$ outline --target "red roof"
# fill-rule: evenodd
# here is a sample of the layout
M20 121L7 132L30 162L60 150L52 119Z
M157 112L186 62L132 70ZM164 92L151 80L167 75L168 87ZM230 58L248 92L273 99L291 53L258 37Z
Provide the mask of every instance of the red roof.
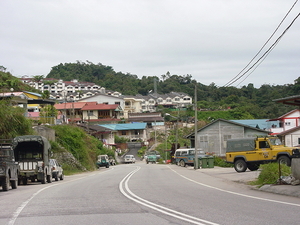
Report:
M54 106L57 110L70 109L80 109L86 105L86 102L70 102L72 103L67 103L55 104Z
M118 108L120 106L117 104L88 104L84 106L81 110L114 110Z

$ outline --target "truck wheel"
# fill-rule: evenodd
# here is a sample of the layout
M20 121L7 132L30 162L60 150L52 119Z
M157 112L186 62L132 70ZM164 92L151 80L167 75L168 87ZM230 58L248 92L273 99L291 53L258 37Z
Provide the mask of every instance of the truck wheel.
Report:
M258 170L259 166L261 165L253 163L248 163L247 166L250 171L254 171Z
M185 167L185 163L182 159L180 162L180 166L183 167Z
M47 181L48 183L52 183L52 174L48 175L47 176Z
M27 177L25 177L22 179L23 185L27 185Z
M43 176L41 180L41 184L46 184L46 173L43 173Z
M280 156L278 159L278 163L288 165L286 166L291 166L291 161L289 157L287 156Z
M9 189L10 179L9 181L9 176L6 176L4 180L2 182L2 187L3 191L8 191Z
M11 183L12 189L17 189L18 181L19 180L12 180Z
M236 161L235 160L234 167L237 173L238 172L245 172L247 168L247 165L245 161L241 159L240 159Z

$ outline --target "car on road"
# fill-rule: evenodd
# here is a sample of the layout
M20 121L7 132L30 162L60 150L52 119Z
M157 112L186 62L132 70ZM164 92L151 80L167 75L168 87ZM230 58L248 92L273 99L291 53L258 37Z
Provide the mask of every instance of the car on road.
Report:
M54 178L56 182L57 181L59 180L57 179L63 180L64 178L63 170L62 166L58 163L56 159L50 159L49 163L50 163L52 174L52 178Z
M135 157L132 155L125 155L124 159L124 163L135 163Z
M107 155L99 155L96 164L98 168L103 167L109 168L110 164L110 163L109 159Z

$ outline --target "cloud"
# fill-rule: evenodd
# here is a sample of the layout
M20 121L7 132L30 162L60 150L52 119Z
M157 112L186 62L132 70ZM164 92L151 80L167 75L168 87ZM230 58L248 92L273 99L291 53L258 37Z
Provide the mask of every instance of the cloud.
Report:
M197 81L207 85L213 82L220 86L224 85L243 69L270 36L295 1L267 0L263 1L255 0L247 0L243 1L233 0L224 1L218 0L189 0L185 1L175 0L129 0L125 1L89 0L84 1L74 0L53 0L49 1L31 0L26 1L18 0L11 1L3 0L0 4L0 19L5 22L0 34L1 42L0 49L2 56L2 64L16 76L29 75L33 76L39 74L47 75L53 66L63 63L89 60L94 63L100 63L111 66L117 71L134 74L140 76L160 76L168 71L172 74L182 75L191 74ZM259 67L245 80L243 84L253 83L258 87L263 84L277 84L281 85L293 82L299 75L300 60L299 27L297 20L280 42ZM297 14L300 6L296 4L295 8L283 24L275 37L279 36Z

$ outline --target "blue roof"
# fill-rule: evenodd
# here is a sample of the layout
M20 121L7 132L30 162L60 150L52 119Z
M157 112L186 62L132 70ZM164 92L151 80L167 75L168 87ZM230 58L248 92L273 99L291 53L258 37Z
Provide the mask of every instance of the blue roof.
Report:
M272 128L273 125L277 127L279 127L279 121L268 121L268 119L253 119L249 120L230 120L230 121L238 123L249 126L264 130L266 130Z
M123 124L105 124L97 125L99 126L110 129L111 130L138 130L145 129L147 125L147 123L127 123Z

